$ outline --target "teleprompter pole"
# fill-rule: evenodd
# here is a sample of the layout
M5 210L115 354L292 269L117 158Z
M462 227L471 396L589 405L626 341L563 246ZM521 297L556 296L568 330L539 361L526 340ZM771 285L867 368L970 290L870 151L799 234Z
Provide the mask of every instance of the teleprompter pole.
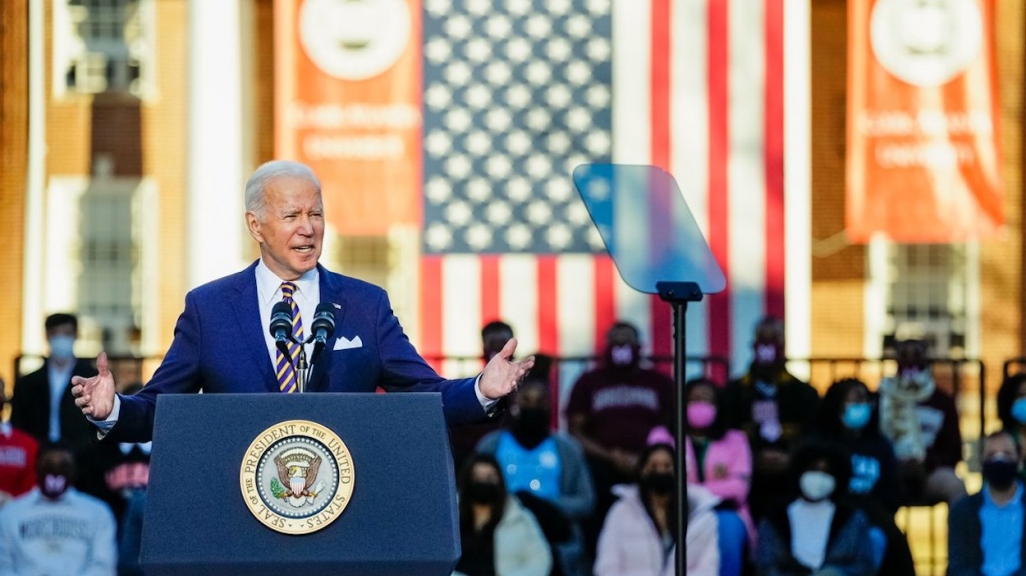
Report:
M675 458L676 462L677 480L675 487L676 505L674 512L676 519L676 576L686 576L687 557L686 538L688 515L685 448L686 436L686 413L685 409L686 397L685 383L686 377L686 312L688 302L699 302L704 295L696 282L657 282L656 286L661 299L670 303L673 311L674 336L674 371L675 391L674 396L675 412L674 433L676 440Z

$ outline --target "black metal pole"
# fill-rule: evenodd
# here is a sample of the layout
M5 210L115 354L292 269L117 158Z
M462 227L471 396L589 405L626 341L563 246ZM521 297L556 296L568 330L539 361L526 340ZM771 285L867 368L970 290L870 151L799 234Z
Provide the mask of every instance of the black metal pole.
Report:
M660 298L672 305L674 330L674 370L675 392L674 396L675 410L675 420L674 425L676 444L675 456L678 479L675 487L676 505L674 512L676 518L675 539L677 544L675 570L677 576L687 576L687 554L686 537L688 518L686 455L685 445L687 432L685 383L686 379L686 319L687 303L700 301L703 295L696 282L657 282Z
M674 336L675 432L677 443L675 454L678 477L676 488L678 505L676 507L677 542L676 571L677 576L687 576L686 539L688 517L686 459L685 441L687 429L685 377L686 365L686 326L685 322L687 301L670 303L673 309Z

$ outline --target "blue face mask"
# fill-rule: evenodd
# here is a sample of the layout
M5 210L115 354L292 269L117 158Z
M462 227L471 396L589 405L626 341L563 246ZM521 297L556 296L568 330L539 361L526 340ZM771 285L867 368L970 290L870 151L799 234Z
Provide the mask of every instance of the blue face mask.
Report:
M848 429L855 430L860 430L866 426L872 414L872 409L870 403L855 403L846 405L842 418L842 422Z
M55 335L49 338L49 343L52 357L63 360L74 358L74 349L75 337L64 335Z
M1011 414L1016 421L1021 424L1026 424L1026 397L1016 399L1011 408Z

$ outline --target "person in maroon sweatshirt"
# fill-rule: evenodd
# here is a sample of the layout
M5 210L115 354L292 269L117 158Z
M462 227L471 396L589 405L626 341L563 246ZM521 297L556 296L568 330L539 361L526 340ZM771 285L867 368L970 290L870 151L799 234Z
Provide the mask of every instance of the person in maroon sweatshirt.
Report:
M36 440L26 433L13 428L9 422L0 422L0 507L12 498L22 495L32 489L36 483L35 464L38 448ZM0 379L0 413L2 413L5 401L4 392L4 383Z

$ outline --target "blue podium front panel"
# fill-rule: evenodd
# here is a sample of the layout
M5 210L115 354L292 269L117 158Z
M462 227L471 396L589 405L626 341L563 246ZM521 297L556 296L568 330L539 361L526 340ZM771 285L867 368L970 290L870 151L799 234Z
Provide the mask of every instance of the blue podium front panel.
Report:
M146 575L241 574L252 576L289 573L346 575L450 575L460 553L454 481L448 437L439 393L357 394L237 394L165 395L158 400L143 539L142 559ZM349 469L341 472L352 481L345 508L329 523L309 534L293 535L276 531L254 516L244 499L240 479L252 444L271 426L293 420L316 422L338 437L348 449ZM305 450L279 469L283 482L270 478L276 495L285 500L291 492L311 494L313 489L302 485L303 472L294 472L311 460ZM336 508L326 506L310 523L335 515ZM330 483L330 466L321 465L317 476ZM300 485L287 483L290 469ZM278 476L272 464L267 475ZM288 505L278 506L287 515ZM323 447L338 443L326 440Z

